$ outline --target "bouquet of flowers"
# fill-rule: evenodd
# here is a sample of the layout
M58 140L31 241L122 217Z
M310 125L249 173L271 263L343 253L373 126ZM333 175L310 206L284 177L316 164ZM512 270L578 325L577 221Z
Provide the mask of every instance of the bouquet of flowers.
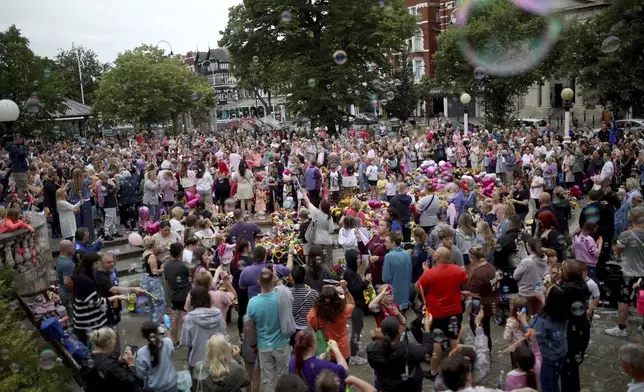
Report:
M346 267L345 261L344 258L340 258L335 264L331 266L330 270L333 278L335 280L342 280Z

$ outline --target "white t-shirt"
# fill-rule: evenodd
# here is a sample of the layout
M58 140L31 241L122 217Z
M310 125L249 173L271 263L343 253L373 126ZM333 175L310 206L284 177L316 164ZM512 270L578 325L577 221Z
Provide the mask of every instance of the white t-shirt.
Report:
M534 175L531 185L530 194L530 198L533 199L539 199L540 196L543 191L544 180L543 177ZM532 186L536 186L538 185L542 186L539 188L532 188Z
M370 165L367 167L366 174L369 181L377 181L378 179L378 170L377 166L373 165Z
M241 155L240 155L236 153L231 153L229 157L230 166L230 170L233 171L237 171L238 169L239 164L242 158Z
M591 301L596 298L600 298L600 291L596 282L595 282L590 278L589 278L585 281L588 287L590 293L589 306Z
M171 226L171 231L176 234L183 238L184 228L184 226L177 220L173 218L169 220L169 222Z
M603 181L610 180L612 177L614 171L614 167L613 163L609 160L609 161L605 162L602 168L600 175L600 180Z

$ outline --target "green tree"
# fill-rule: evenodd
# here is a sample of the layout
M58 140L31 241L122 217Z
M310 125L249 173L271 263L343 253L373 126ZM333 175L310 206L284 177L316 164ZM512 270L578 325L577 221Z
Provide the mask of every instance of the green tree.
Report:
M19 29L13 24L6 31L0 32L0 98L9 99L17 103L20 109L20 117L12 130L28 134L35 130L46 126L45 120L49 119L51 115L57 111L62 110L63 106L64 90L61 78L53 71L56 65L52 60L35 55L29 47L29 40L21 34ZM34 95L35 99L29 99Z
M510 2L502 0L490 0L478 3L470 12L466 25L449 28L439 36L438 45L439 49L433 58L436 70L434 82L448 94L457 95L466 92L484 101L487 121L496 125L504 125L508 123L515 109L515 102L518 97L528 92L530 86L548 76L552 71L552 63L547 59L534 67L527 67L517 74L509 76L496 76L489 74L483 69L478 69L467 61L463 54L464 43L468 43L472 49L479 53L484 53L501 63L535 55L529 48L539 41L534 38L549 28L550 19L522 11Z
M625 112L632 107L637 111L641 111L644 104L644 68L639 66L644 59L644 9L640 0L615 0L608 8L585 23L577 23L564 35L561 61L559 65L560 74L575 79L577 85L583 88L583 96L586 103L591 104L597 103L606 106L611 103L614 110ZM609 37L616 37L619 41L619 47L613 51L603 52L601 43Z
M398 69L392 73L392 81L388 88L385 88L381 97L387 99L385 107L386 112L392 117L396 117L404 121L411 117L417 106L419 98L419 89L415 82L411 63L405 63ZM389 92L394 92L393 99L388 99Z
M382 7L372 0L337 1L321 0L304 4L299 0L246 0L243 4L231 8L227 26L218 45L229 49L235 74L244 83L254 84L257 88L268 89L287 96L289 111L311 117L313 126L323 124L334 130L336 121L347 113L347 108L352 104L366 101L374 89L372 81L388 74L391 54L399 52L405 42L416 30L415 18L409 14L402 0L386 0ZM334 54L338 51L346 52L346 62L341 64L334 63Z
M78 59L80 55L80 65L82 77L83 89L86 104L91 105L94 101L95 95L98 88L100 78L105 72L109 70L109 65L100 62L96 53L93 50L81 46L66 50L60 49L55 59L57 67L57 70L64 81L66 97L82 103L82 97L80 89L80 80Z
M94 111L101 114L105 122L128 123L135 125L138 131L142 126L148 129L153 125L168 123L171 119L176 126L180 113L189 111L198 117L214 106L214 94L211 86L206 80L186 68L179 57L166 57L163 51L153 46L143 45L118 56L112 69L103 75L96 96Z

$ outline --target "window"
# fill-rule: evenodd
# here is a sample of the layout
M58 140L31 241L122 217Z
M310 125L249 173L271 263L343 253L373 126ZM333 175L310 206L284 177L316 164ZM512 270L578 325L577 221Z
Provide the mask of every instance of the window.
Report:
M440 8L435 8L435 21L437 22L441 22Z
M414 78L417 80L424 76L424 63L423 59L415 59L413 65Z
M413 39L412 50L415 52L422 51L424 50L423 37L423 33L421 29L418 29L415 34Z
M409 7L409 13L412 15L417 15L417 8L415 7Z

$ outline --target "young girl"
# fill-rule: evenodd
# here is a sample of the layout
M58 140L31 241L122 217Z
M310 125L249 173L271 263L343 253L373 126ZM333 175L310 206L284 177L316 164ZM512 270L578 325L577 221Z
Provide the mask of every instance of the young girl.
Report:
M182 239L184 239L184 228L181 222L184 217L184 212L183 208L179 207L174 207L171 211L172 218L170 219L171 231L176 234Z
M536 168L534 172L534 176L533 176L530 188L530 197L534 202L536 211L540 208L539 201L540 196L544 189L544 179L542 175L542 168Z
M475 243L476 229L471 216L469 213L465 212L460 216L457 229L455 233L455 246L462 252L465 266L469 265L469 251Z
M5 219L0 226L0 233L7 233L22 229L26 229L30 232L33 232L34 230L31 226L24 222L22 217L20 215L20 210L18 209L12 208L7 211L7 215Z
M538 391L538 379L540 375L542 358L541 353L534 334L531 337L530 347L522 344L517 347L514 353L517 365L517 367L508 373L506 377L506 391L511 391L522 388L531 388Z
M377 187L376 187L378 179L378 168L371 159L367 160L368 165L366 171L366 175L369 186L369 189L372 199L377 199Z
M161 186L162 200L163 205L168 209L174 204L175 193L178 189L178 185L176 180L173 174L170 170L164 170L163 173L163 177L160 183Z
M77 202L76 204L72 204L67 201L67 193L65 188L61 188L56 191L56 200L60 223L61 231L63 238L69 239L74 236L77 228L75 213L80 210L80 206L82 205L82 201Z
M255 213L257 218L263 219L266 215L266 191L262 185L262 181L261 176L257 175L255 183Z
M378 296L370 302L368 306L369 310L375 314L377 327L380 328L382 320L388 316L394 316L398 318L400 326L402 327L406 325L406 319L399 309L399 305L394 302L394 290L392 286L388 284L382 284L380 287Z
M386 194L386 189L388 182L389 181L385 178L385 174L384 172L380 172L379 174L378 172L378 180L376 186L378 194L378 197L380 201L387 201Z
M198 223L199 230L194 233L195 237L200 240L202 246L208 248L212 247L215 240L215 235L214 231L212 227L212 222L207 219L200 219Z
M330 198L333 204L337 204L340 199L340 180L341 176L337 166L333 165L330 170L328 174L328 184L329 188Z
M519 321L518 314L521 313L527 314L528 310L528 303L525 298L517 297L512 300L510 307L510 317L507 319L503 336L504 339L510 348L510 354L512 367L513 369L517 368L517 364L514 351L515 351L515 345L524 340L524 335L522 323Z
M396 181L394 176L390 176L390 180L386 183L385 190L386 200L389 201L396 195L397 190Z
M575 259L583 262L588 267L588 276L594 279L596 276L596 267L603 242L600 236L596 243L593 237L597 228L597 223L585 222L580 233L573 238L572 245L572 249Z

